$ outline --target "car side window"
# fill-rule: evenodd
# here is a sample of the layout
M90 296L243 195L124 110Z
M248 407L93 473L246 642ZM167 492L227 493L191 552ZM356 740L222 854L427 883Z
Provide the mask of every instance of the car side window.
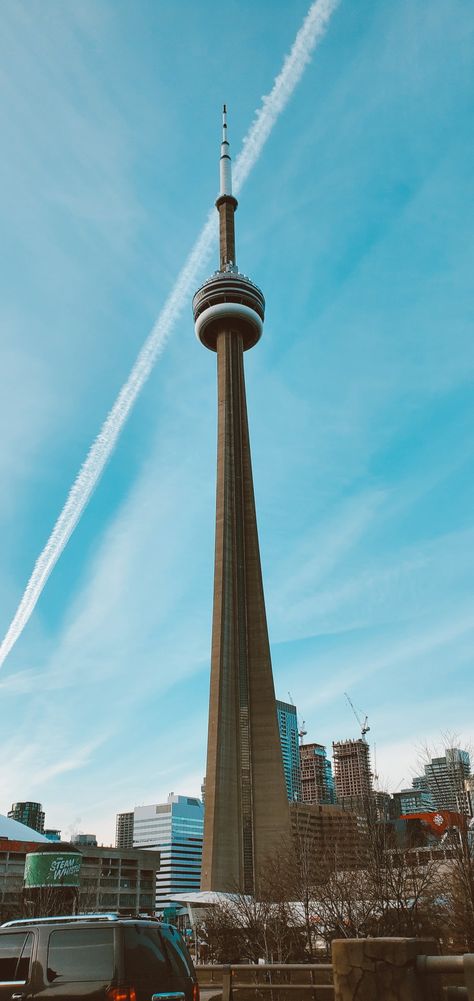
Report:
M29 941L29 949L31 954L32 933L28 934L24 932L9 933L0 935L0 983L25 982L27 978L29 966L29 954L26 963L22 965L21 959L24 949Z
M173 970L181 976L193 976L192 962L187 949L180 934L175 928L171 927L162 926L161 930L166 948Z
M124 928L125 959L126 978L132 983L153 979L157 984L159 989L160 982L166 983L169 979L170 970L163 944L158 928L147 926L133 925Z
M67 929L52 931L49 939L47 973L49 982L79 982L110 981L114 973L114 941L113 928L93 928Z

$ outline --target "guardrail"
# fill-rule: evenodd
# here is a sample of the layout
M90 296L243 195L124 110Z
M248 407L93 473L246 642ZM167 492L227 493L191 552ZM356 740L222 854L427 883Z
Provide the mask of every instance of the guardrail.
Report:
M418 1001L422 998L431 1001L462 998L466 1001L474 1001L474 954L456 955L435 955L437 942L433 939L395 937L375 938L341 939L332 941L332 954L335 1001L365 1001L369 998L378 1001Z
M265 991L272 992L268 1001L285 1001L282 997L286 991L291 1001L297 1001L299 990L304 1001L334 1001L333 964L245 964L211 965L207 964L195 967L201 992L212 992L222 997L222 1001L236 1001L234 991L252 992L254 997ZM413 957L411 979L408 963L406 967L408 981L400 980L401 998L420 998L418 983L426 978L431 978L431 987L433 991L438 977L456 977L458 982L464 980L464 986L441 986L435 990L435 997L443 996L450 1001L458 1000L474 1001L474 954L456 955L432 955L419 953ZM389 939L367 940L372 953L377 948L378 965L384 965L380 962L386 950L403 947L411 942L418 952L416 940ZM364 940L342 943L347 947L356 945L363 947ZM360 985L357 977L354 982L354 989L358 996ZM377 1001L385 1001L382 987L377 996ZM336 999L340 997L353 997L350 993L336 994ZM390 997L400 996L396 993L391 992ZM391 957L387 956L388 963Z
M464 978L465 986L448 986L443 989L448 999L462 998L474 1001L474 954L465 954L452 956L442 955L434 956L418 955L416 962L416 970L418 975L422 976L445 975L454 975Z
M260 991L291 992L313 992L313 1001L331 1000L334 995L331 964L234 964L230 965L202 965L195 967L201 991L211 991L215 988L216 994L222 994L222 1001L232 1001L234 990L254 991L257 995ZM322 973L326 982L319 981Z

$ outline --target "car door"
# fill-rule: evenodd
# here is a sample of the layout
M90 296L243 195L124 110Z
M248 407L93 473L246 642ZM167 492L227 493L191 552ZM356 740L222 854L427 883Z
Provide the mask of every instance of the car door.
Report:
M31 931L12 930L0 933L0 1001L11 1001L15 999L24 1001L31 996L31 986L30 981L31 959L34 937Z

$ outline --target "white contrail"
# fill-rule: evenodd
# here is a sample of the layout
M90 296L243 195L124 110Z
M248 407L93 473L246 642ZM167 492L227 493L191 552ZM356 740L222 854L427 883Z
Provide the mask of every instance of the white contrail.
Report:
M63 509L43 550L38 558L12 622L0 646L0 667L29 620L48 578L77 524L104 470L127 418L157 359L163 350L175 324L197 283L204 264L209 259L217 228L217 214L213 208L175 284L132 369L89 452L71 488ZM286 105L300 79L317 43L324 33L333 12L340 0L314 0L268 96L264 97L235 163L234 176L234 189L238 193L258 158L278 117Z
M340 0L316 0L311 5L304 21L296 36L290 52L285 58L282 68L275 80L270 94L262 98L262 103L256 114L252 125L243 142L243 148L237 159L233 172L234 188L238 192L255 164L270 134L277 119L286 106L300 80L318 42L324 34L330 19Z

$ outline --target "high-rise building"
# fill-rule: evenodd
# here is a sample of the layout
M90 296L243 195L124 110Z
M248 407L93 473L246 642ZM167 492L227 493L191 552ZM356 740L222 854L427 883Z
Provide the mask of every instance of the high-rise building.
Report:
M372 793L372 816L376 821L387 822L391 820L393 811L393 803L392 798L389 793L379 790L374 790ZM367 819L367 810L364 815Z
M395 814L397 817L409 815L413 813L421 812L423 808L422 802L426 794L419 790L411 788L406 788L395 792L393 797Z
M434 805L437 810L447 809L455 812L461 810L466 813L466 802L464 794L464 782L470 775L470 757L467 751L456 748L447 748L443 757L432 757L425 767L425 774L429 790L433 799Z
M366 812L372 802L372 777L370 763L370 753L368 744L363 738L333 742L334 779L337 801L362 813Z
M116 815L116 827L115 846L116 848L125 849L133 847L133 834L134 814L132 810L128 812L120 813Z
M435 809L434 801L429 789L426 776L415 776L412 781L412 788L402 789L394 794L394 801L398 815L405 816L413 813L424 812L428 812Z
M310 804L334 804L336 799L331 764L326 755L326 748L322 745L317 743L301 744L299 750L301 765L301 801Z
M292 704L277 700L276 704L284 771L288 800L292 802L301 800L301 771L299 751L299 732L296 707Z
M40 803L29 801L13 803L11 809L8 813L8 817L21 823L40 833L44 833L45 814Z
M422 775L420 776L415 776L412 780L412 789L418 792L422 793L421 801L424 807L428 809L434 809L434 802L429 787L426 775Z
M240 272L236 264L234 218L237 202L232 193L231 165L224 108L223 134L220 164L220 193L216 203L219 215L220 267L194 295L193 307L196 335L204 346L217 354L218 400L218 435L215 559L210 694L202 881L202 890L228 891L237 887L248 894L254 891L262 865L290 834L289 810L281 753L261 569L251 462L244 376L243 354L258 342L263 329L264 297L259 288Z
M199 891L200 885L203 837L204 808L200 799L170 793L166 803L135 808L133 825L134 837L134 848L160 850L160 867L156 877L156 908L161 911L176 894L188 891Z
M472 818L474 815L474 776L470 776L464 780L464 795L462 801L462 807L461 812Z

